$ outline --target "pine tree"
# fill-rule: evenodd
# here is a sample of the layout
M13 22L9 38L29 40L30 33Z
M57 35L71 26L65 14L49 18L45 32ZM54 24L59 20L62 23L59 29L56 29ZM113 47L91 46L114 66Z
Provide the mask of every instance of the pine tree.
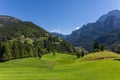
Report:
M8 43L6 43L8 42L4 43L3 47L2 51L3 49L2 61L5 61L11 59L11 55L12 57L11 52L11 51Z
M57 54L55 54L55 49L53 49L52 54L53 52L53 56Z
M120 54L120 43L115 50L115 52Z
M100 48L100 44L97 42L95 42L93 46L93 52L99 52L101 47Z
M40 57L41 59L42 55L42 52L40 47L38 47L38 51L37 54L38 52L38 57Z
M93 48L94 49L100 49L100 44L97 42L95 42Z
M12 57L15 58L19 58L19 49L18 44L20 44L16 41L14 41L12 45L12 49L11 47L12 50L11 54L12 52Z
M104 51L104 47L105 46L101 45L101 51Z

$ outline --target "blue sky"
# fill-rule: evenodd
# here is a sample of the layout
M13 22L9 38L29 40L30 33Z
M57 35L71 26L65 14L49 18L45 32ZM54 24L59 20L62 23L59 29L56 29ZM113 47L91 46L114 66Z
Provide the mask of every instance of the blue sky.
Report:
M65 34L69 34L74 30L79 27L80 27L85 24L89 23L94 22L102 15L108 12L109 11L117 9L120 9L120 0L0 0L0 15L8 15L16 17L24 21L31 21L47 30L48 31L54 31Z

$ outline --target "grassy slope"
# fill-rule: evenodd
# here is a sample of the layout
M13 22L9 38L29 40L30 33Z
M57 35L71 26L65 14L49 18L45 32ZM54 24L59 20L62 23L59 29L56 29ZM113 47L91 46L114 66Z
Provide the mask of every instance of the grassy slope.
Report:
M71 55L62 54L58 54L54 56L51 55L53 54L47 54L49 55L44 55L42 59L36 58L30 58L22 59L12 60L4 63L0 63L0 80L120 80L120 62L112 59L97 60L93 61L82 61L80 60L85 60L90 57L85 57L80 59L76 61L76 57ZM104 52L105 55L109 54L109 52ZM89 56L88 54L87 56Z
M80 61L91 61L104 59L115 58L120 58L120 55L112 52L106 51L102 52L100 52L92 53L83 57L84 58L77 60Z

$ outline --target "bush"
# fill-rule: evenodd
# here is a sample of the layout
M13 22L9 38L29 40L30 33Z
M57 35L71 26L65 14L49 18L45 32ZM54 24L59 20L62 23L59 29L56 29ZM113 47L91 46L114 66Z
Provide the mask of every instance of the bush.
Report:
M77 58L79 58L84 56L88 53L87 52L84 48L79 48L81 49L78 49L76 54Z

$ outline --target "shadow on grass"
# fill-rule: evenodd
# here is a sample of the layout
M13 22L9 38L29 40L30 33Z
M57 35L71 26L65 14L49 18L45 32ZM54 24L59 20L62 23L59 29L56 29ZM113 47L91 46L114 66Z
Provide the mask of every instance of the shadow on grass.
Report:
M113 60L120 61L120 59L115 59Z

